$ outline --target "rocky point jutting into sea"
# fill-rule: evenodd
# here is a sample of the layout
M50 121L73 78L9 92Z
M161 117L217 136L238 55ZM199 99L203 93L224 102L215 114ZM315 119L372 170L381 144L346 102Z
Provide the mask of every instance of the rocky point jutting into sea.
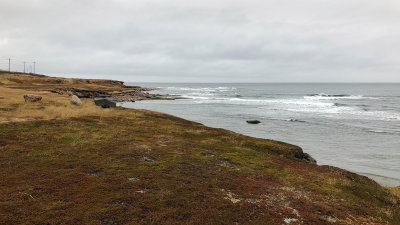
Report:
M60 78L33 74L13 74L1 72L0 80L0 224L234 224L400 224L400 189L381 186L369 178L333 166L320 166L312 162L299 146L277 141L250 137L222 129L211 128L201 124L158 112L123 108L103 108L95 105L93 98L102 97L113 98L118 101L150 99L165 97L145 93L147 89L125 86L122 82L105 80ZM33 102L24 100L25 94L40 95L41 99ZM71 94L80 98L82 104L71 104Z

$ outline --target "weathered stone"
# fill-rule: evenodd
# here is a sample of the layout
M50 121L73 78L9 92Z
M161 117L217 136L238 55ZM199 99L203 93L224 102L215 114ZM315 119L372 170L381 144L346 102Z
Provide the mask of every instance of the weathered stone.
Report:
M40 95L30 94L26 94L25 96L24 94L24 99L25 101L34 102L41 101L42 97Z
M139 178L133 177L131 178L127 178L128 182L135 182L141 180Z
M106 93L106 92L99 90L91 90L72 88L58 88L51 90L51 92L61 94L67 93L69 95L75 95L80 98L101 98L110 97L111 95Z
M304 153L302 149L294 149L293 151L292 149L293 156L298 159L307 161L311 163L316 164L316 160L307 153Z
M247 120L246 122L250 124L257 124L262 123L258 120Z
M74 105L78 105L78 106L82 104L81 100L76 95L72 95L70 99L70 103Z
M149 156L143 156L143 160L146 162L154 162L155 160L155 159Z
M113 100L109 98L95 98L94 100L95 104L102 107L103 108L111 108L116 107L116 102Z

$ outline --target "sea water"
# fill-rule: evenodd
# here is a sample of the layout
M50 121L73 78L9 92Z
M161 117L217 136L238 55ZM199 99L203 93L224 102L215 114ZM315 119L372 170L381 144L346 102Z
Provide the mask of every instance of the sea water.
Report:
M372 178L384 185L393 186L400 185L400 84L344 84L268 83L250 84L228 83L207 84L161 83L145 83L140 86L158 88L154 93L179 95L188 99L168 101L144 101L132 103L123 103L123 107L148 109L170 114L190 120L202 123L208 126L222 128L255 137L277 140L301 146L304 151L312 155L317 161L319 165L330 165L346 169ZM254 119L262 121L257 125L249 124L245 121Z

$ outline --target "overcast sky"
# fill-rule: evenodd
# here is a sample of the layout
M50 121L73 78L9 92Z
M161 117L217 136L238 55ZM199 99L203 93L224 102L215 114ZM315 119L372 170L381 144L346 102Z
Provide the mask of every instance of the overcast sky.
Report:
M0 0L0 68L8 69L6 58L12 58L12 68L23 70L22 61L37 61L36 73L73 77L106 78L137 82L400 82L400 0L205 0L199 1L177 0L15 0Z

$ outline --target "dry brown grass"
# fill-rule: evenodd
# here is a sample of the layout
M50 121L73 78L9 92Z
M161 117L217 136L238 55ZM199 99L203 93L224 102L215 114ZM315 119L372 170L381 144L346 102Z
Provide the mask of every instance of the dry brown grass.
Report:
M123 83L116 81L92 79L80 79L53 77L38 75L15 73L9 73L4 71L0 71L0 123L21 122L37 120L61 119L82 116L109 116L116 113L113 109L103 109L96 106L92 99L81 99L83 103L81 106L70 105L69 96L50 92L57 88L74 88L88 90L99 90L111 93L117 92L131 91L131 89L123 86ZM30 102L24 102L23 94L37 94L43 97L42 101L34 103Z
M113 114L112 109L103 109L95 105L92 99L81 99L83 104L81 106L77 106L70 104L68 95L60 95L53 93L42 91L28 91L0 86L0 123L20 122L44 119L44 120L53 119L61 119L82 116L88 115L107 116ZM25 102L23 96L25 94L37 94L42 96L43 98L41 102Z
M390 192L398 197L399 197L400 200L400 186L397 187L387 187L387 188Z
M97 79L83 79L69 78L53 77L41 75L19 74L12 74L0 70L0 86L3 86L28 90L50 90L56 88L66 88L64 87L92 90L99 90L113 92L118 92L131 91L132 89L124 87L122 82L116 81Z

